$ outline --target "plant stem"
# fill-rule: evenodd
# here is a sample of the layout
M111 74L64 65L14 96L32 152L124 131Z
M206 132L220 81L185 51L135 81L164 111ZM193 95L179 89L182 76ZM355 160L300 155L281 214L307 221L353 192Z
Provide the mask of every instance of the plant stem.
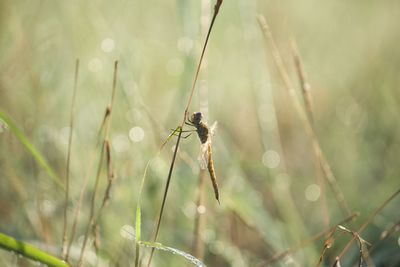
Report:
M79 59L77 59L75 65L75 70L74 83L72 100L70 114L70 127L68 143L68 147L66 167L66 173L65 188L66 186L65 195L64 218L63 224L63 228L62 253L62 257L66 260L67 250L67 236L68 214L68 202L69 198L70 170L70 160L71 156L72 138L74 125L75 103L77 87L79 67Z

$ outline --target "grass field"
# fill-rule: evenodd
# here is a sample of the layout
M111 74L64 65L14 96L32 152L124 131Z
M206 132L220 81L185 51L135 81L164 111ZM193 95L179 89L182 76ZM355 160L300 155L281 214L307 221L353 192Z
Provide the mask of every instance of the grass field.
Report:
M152 248L156 247L150 266L253 266L334 266L335 258L340 257L341 266L400 266L400 178L399 74L400 60L399 1L287 1L224 0L216 18L193 91L192 87L209 26L214 13L215 1L47 1L20 1L2 0L0 5L0 249L0 266L36 266L53 255L55 266L62 266L70 243L68 262L73 266L147 266ZM161 151L161 146L173 129L181 125L186 107L189 115L200 110L209 126L217 120L218 126L212 140L214 167L219 186L220 205L215 199L208 171L199 169L200 141L196 134L171 137ZM167 180L170 180L164 208L161 208ZM154 238L161 209L163 210L158 236ZM184 130L194 130L190 125L184 125ZM27 243L15 243L10 237Z

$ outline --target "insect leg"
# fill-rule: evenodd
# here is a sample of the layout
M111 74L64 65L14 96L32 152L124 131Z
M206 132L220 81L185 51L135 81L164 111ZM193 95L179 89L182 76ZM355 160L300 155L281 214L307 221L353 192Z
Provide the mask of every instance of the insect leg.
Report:
M176 136L178 132L182 131L182 129L179 125L177 128L172 130L172 131L168 136L165 141L161 144L160 149L161 151L162 149L171 138L172 136Z
M175 131L175 135L177 131L178 132L183 132L181 133L189 132L193 132L197 130L180 130L176 131L175 129L170 129L171 131Z

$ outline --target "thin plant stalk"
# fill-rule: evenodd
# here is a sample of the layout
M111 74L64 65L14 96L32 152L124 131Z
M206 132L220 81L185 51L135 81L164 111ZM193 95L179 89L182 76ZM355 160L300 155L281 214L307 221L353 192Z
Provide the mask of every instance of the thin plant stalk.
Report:
M347 203L343 194L340 188L329 164L324 156L316 134L315 133L313 128L309 121L305 112L297 96L286 69L274 38L265 19L262 15L259 15L258 18L259 23L265 38L271 46L271 51L274 62L280 76L284 84L284 88L286 89L288 94L297 113L300 117L300 119L305 129L311 140L314 152L320 160L322 169L325 177L329 183L331 187L335 197L342 211L346 215L350 215L351 213Z
M386 229L382 232L378 241L373 244L370 250L371 255L377 247L378 248L381 243L395 233L398 233L396 232L400 231L400 220L399 220L390 227Z
M65 195L64 218L63 224L62 255L64 259L66 258L68 242L67 236L68 214L69 189L70 179L70 162L71 156L72 138L74 125L75 103L77 87L78 80L79 66L79 59L77 59L75 63L75 68L74 83L72 99L71 107L70 112L70 124L68 144L68 148L66 166Z
M366 247L366 244L370 245L369 243L362 238L361 238L360 234L349 229L341 225L337 225L332 231L329 235L326 241L324 242L324 246L321 253L319 260L316 266L316 267L320 266L325 255L327 250L332 247L334 240L334 236L338 229L339 231L350 234L358 241L359 250L360 254L359 259L358 266L362 267L364 262L368 263L366 265L371 267L375 267L375 265L370 257L370 256ZM338 262L338 257L336 257L335 264Z
M298 76L305 107L310 123L315 132L314 112L313 107L313 101L311 93L311 87L308 81L307 77L301 57L295 40L292 40L291 44L294 61ZM325 228L329 226L329 215L327 203L325 193L325 185L322 179L321 174L321 168L322 164L320 159L316 153L314 153L315 171L316 181L320 188L320 201L324 226Z
M115 175L112 163L111 150L110 144L108 140L107 139L105 145L106 151L107 171L107 173L108 182L104 195L103 200L99 213L100 214L102 209L107 205L110 198L110 194L112 185L115 178Z
M95 224L94 218L94 214L96 199L99 182L99 178L101 173L102 165L104 153L104 149L105 145L103 145L101 151L100 156L99 163L96 175L94 190L91 200L91 205L88 224L87 223L86 231L84 237L83 243L81 249L78 265L78 266L82 266L83 264L83 260L87 243L89 236L90 231Z
M295 40L292 40L291 45L294 61L302 93L306 111L310 121L310 125L314 126L314 118L313 103L313 99L311 93L311 87L308 81L307 75L304 68L304 65L300 56L300 54L296 43Z
M200 69L203 59L208 42L215 20L219 12L220 7L222 4L223 0L217 0L217 1L214 7L214 12L205 41L198 64L190 93L187 104L185 108L182 121L179 127L179 132L176 143L173 156L170 167L167 179L160 211L157 222L155 234L153 242L157 242L158 235L163 213L167 195L169 186L176 157L182 135L182 130L186 120L188 116L188 112L194 93L199 74ZM154 253L154 249L153 247L148 261L147 267L150 267L152 259Z
M376 216L378 214L382 211L385 206L389 203L396 197L400 194L400 189L399 189L395 192L387 199L377 208L375 210L362 225L357 232L357 233L361 234L372 221ZM339 260L346 254L354 240L357 238L355 237L353 237L346 245L343 249L339 254L338 256L338 260Z
M92 228L96 225L95 214L95 207L97 194L102 166L104 151L109 138L109 130L111 122L112 114L112 110L115 97L116 85L118 70L118 61L115 61L114 66L114 71L112 88L112 92L111 101L107 108L107 112L108 116L104 123L105 127L104 132L104 141L101 150L98 168L97 171L94 188L94 191L92 195L90 213L85 235L81 250L78 266L82 266L83 264L85 251L90 232Z
M359 216L359 214L358 213L354 213L349 216L345 218L329 228L313 236L297 245L282 252L278 253L275 255L269 260L268 259L267 265L270 264L274 263L282 259L287 256L296 252L311 244L329 234L335 229L336 229L338 225L341 225L353 220Z
M95 154L93 153L89 160L88 166L86 172L81 189L77 205L75 209L72 226L71 227L71 231L70 235L69 242L65 259L67 261L69 260L70 248L71 250L73 240L74 240L76 233L77 224L79 219L80 212L87 186L90 175L89 175L95 159ZM99 130L99 134L104 128L104 124L103 122ZM95 148L96 150L100 142L100 140L97 140ZM107 116L109 115L104 115Z

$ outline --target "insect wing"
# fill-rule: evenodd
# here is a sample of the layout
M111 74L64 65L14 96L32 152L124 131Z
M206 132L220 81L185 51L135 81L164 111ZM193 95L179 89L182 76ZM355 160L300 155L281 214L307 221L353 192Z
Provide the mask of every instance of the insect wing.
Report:
M200 146L200 153L198 159L200 164L200 168L203 169L207 169L208 165L208 157L209 159L208 152L209 154L208 146L211 145L211 139L214 135L217 128L217 121L215 121L209 128L209 137L207 141Z
M202 144L201 144L200 148L200 152L198 158L200 164L200 168L204 170L205 169L207 169L208 161L208 149L209 139L208 141Z
M210 137L213 137L217 129L218 124L216 120L209 128L209 133Z

